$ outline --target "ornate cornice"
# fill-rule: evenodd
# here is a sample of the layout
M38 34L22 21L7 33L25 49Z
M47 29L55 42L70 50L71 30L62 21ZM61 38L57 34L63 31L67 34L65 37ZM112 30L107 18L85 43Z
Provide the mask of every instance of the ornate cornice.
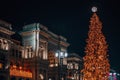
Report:
M66 42L60 41L60 45L62 45L66 47L68 47L70 44Z
M50 35L41 30L40 32L40 36L41 35L48 39L50 36Z
M10 35L13 35L15 32L9 30L0 26L0 32Z
M27 31L25 32L21 32L20 35L25 36L32 34L33 34L34 31Z
M81 59L74 57L70 57L72 58L67 58L68 61L83 61Z

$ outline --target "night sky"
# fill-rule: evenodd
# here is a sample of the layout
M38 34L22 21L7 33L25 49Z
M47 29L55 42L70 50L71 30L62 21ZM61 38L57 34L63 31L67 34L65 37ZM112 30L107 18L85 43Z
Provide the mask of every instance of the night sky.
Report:
M92 6L96 6L98 7L98 11L97 13L101 20L103 24L103 32L106 38L106 40L109 46L109 56L111 67L111 68L116 70L120 72L120 46L119 48L120 42L120 35L119 37L120 31L119 32L120 26L120 8L118 0L37 0L39 1L33 0L9 0L1 0L0 3L0 19L4 20L12 24L13 30L18 31L22 29L22 25L23 26L30 23L38 22L48 27L49 30L56 34L61 35L67 38L67 39L70 44L68 51L69 53L73 53L73 52L78 54L82 57L85 55L84 50L86 44L85 40L86 40L88 36L89 24L89 20L92 15L91 8Z

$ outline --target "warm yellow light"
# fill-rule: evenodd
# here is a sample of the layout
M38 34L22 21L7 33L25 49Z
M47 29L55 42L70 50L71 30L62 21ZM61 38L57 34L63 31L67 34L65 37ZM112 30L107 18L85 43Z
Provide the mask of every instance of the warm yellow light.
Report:
M18 67L15 65L13 65L13 68L16 69Z
M58 66L57 62L55 65L56 66Z
M51 64L48 66L53 67L54 67L54 64Z
M16 76L23 77L32 78L32 72L26 71L21 69L23 68L21 67L20 66L18 70L17 67L18 66L13 65L10 69L10 75L12 76ZM20 69L20 70L19 71L19 69Z
M20 65L19 69L21 70L22 68Z
M0 63L0 69L4 66L2 65L4 64Z

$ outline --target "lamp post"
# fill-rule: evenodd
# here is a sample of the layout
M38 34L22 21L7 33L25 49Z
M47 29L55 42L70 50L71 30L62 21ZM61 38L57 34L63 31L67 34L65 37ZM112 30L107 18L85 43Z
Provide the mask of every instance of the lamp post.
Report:
M64 80L63 73L63 59L67 57L68 56L67 52L59 51L54 55L58 58L58 63L59 75L59 80Z

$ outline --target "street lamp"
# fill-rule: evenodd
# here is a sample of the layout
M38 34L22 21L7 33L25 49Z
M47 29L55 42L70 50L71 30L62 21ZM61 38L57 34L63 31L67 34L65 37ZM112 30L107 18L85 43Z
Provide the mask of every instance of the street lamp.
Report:
M64 80L63 73L63 69L62 71L63 67L63 59L67 57L68 56L67 52L61 51L59 51L55 54L56 58L57 56L59 60L58 61L58 69L60 70L59 73L59 80Z

